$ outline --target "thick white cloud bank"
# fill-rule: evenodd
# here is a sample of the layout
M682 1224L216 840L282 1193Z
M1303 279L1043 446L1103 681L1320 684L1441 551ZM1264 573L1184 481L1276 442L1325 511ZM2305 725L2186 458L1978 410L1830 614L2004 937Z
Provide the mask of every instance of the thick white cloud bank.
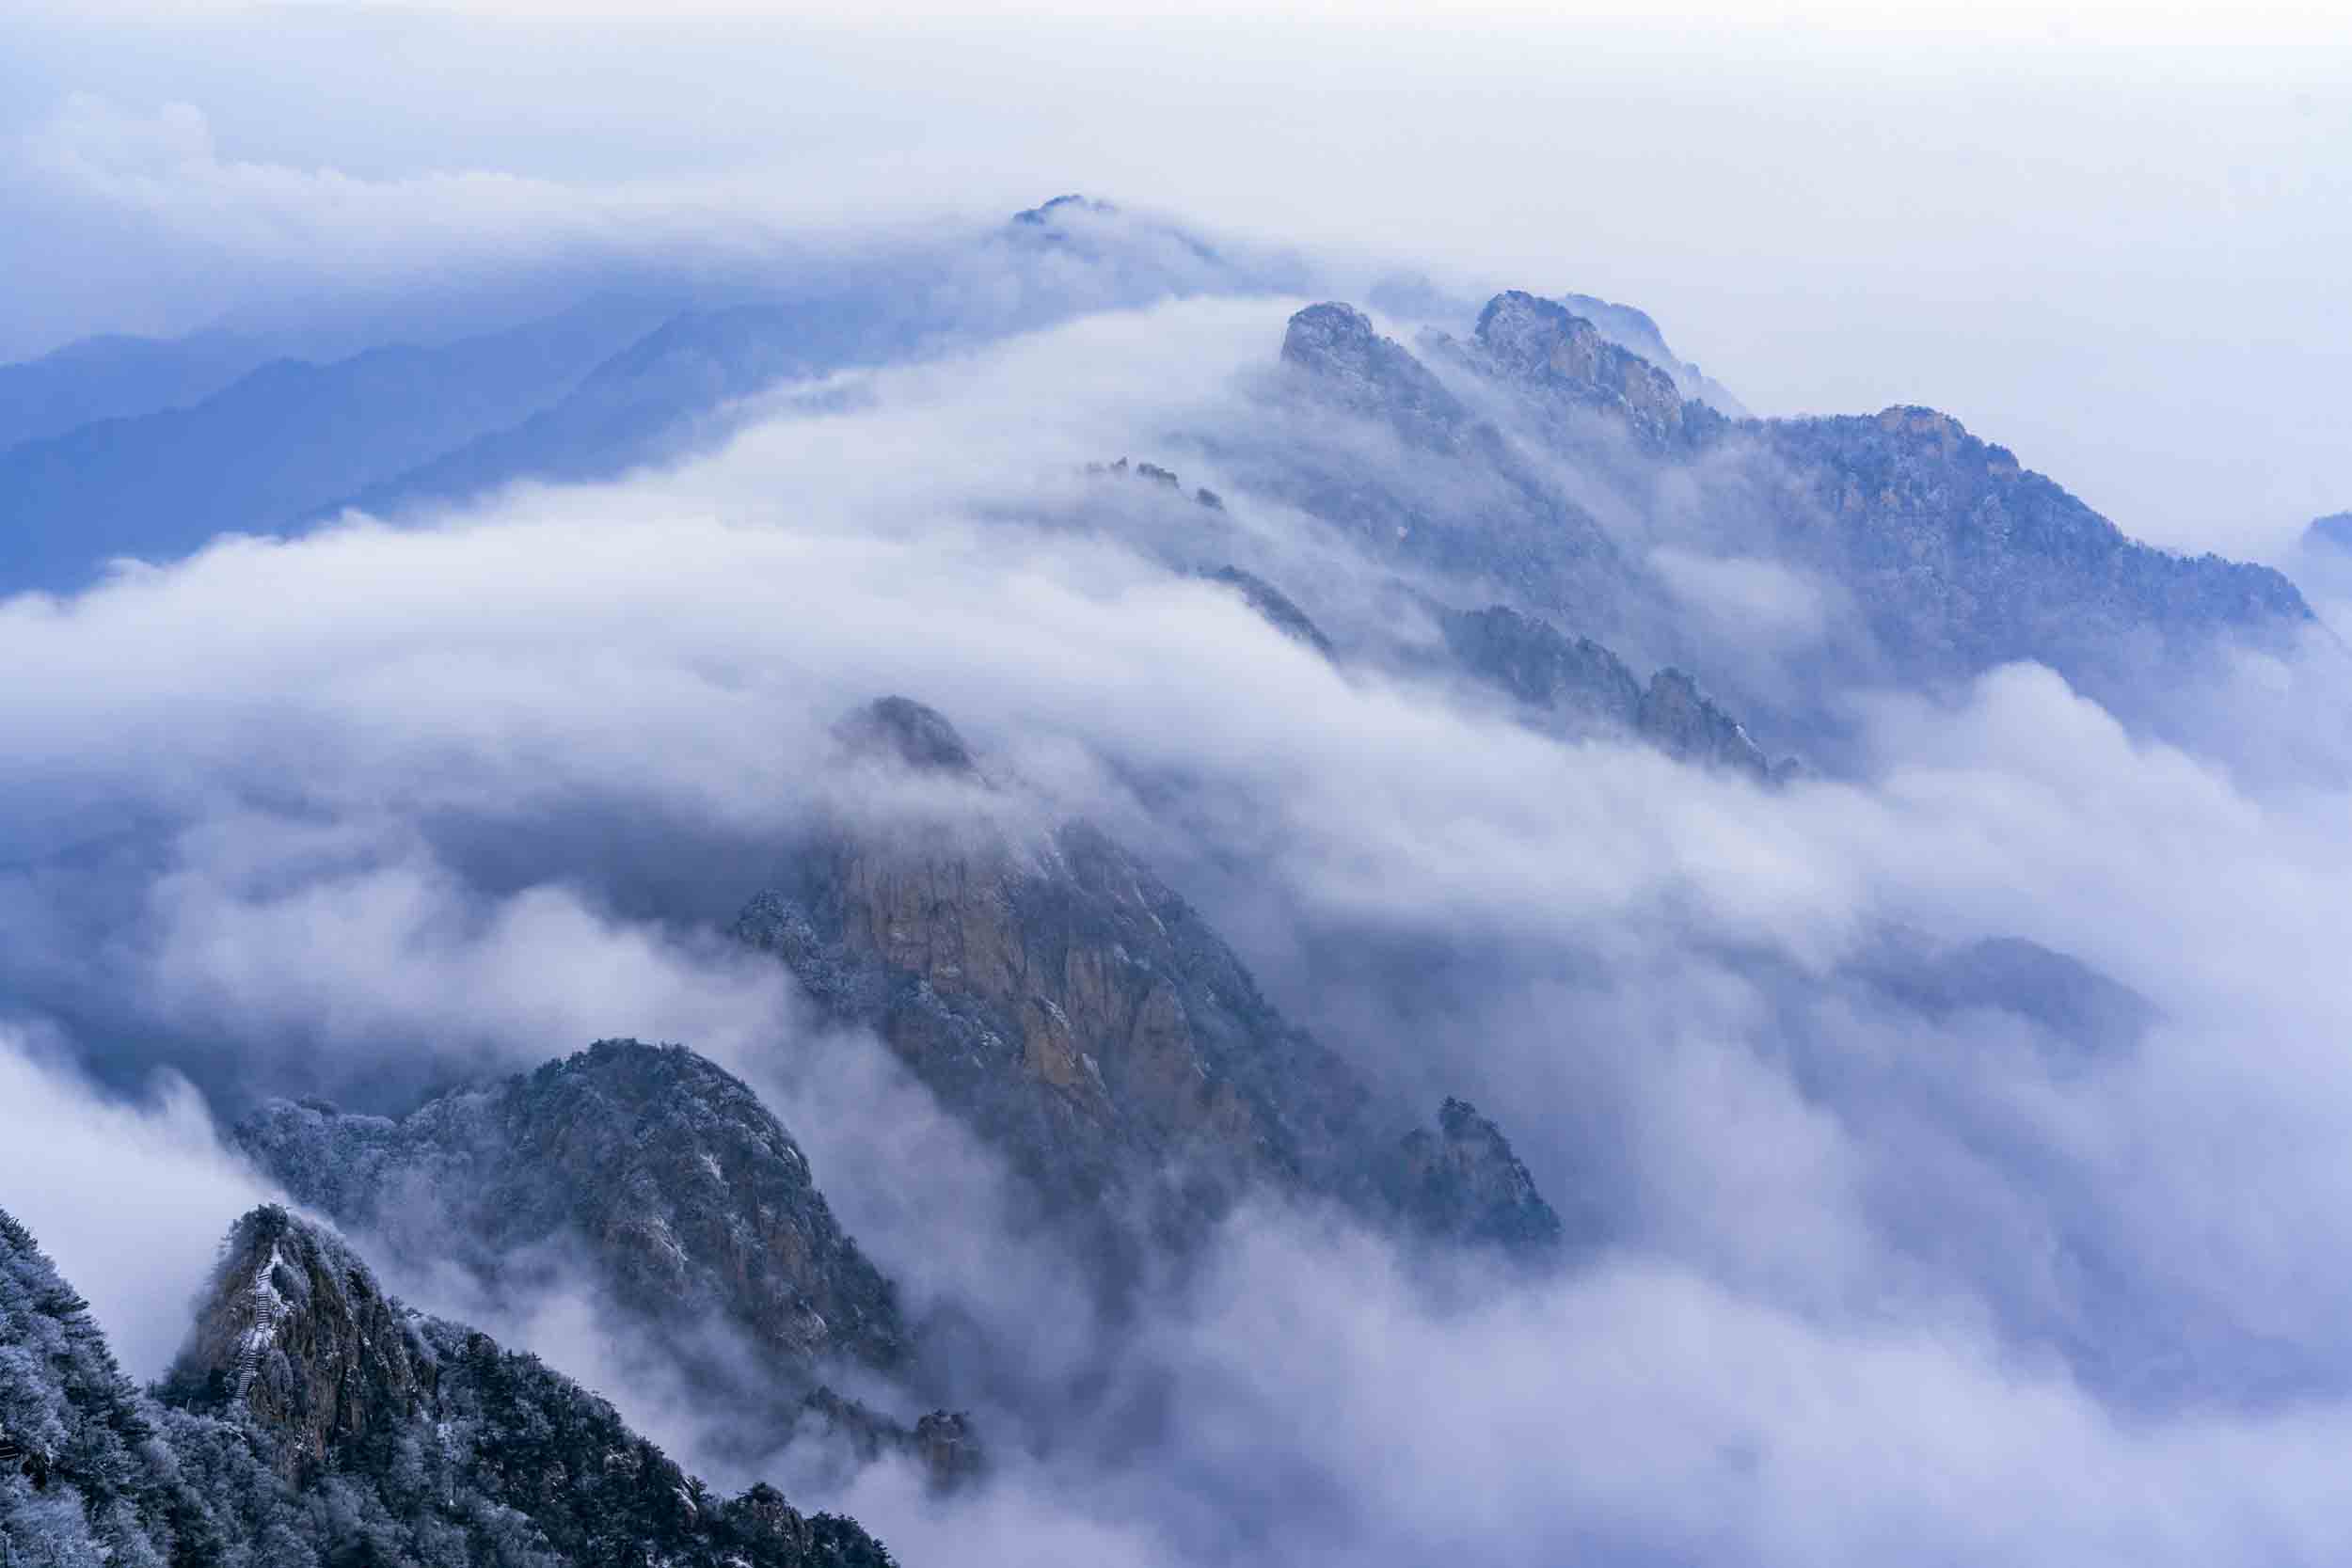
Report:
M1009 1337L1046 1387L1100 1342L1054 1265L998 1236L990 1168L866 1043L808 1036L780 978L713 936L825 792L826 727L854 703L897 690L941 707L1042 813L1088 813L1146 849L1341 1048L1419 1092L1466 1091L1500 1117L1554 1200L1607 1203L1624 1243L1563 1280L1439 1290L1327 1216L1260 1212L1236 1221L1211 1271L1134 1329L1133 1399L1074 1409L1052 1444L1009 1408L998 1479L946 1504L885 1468L837 1497L907 1560L1278 1562L1321 1554L1363 1560L1952 1561L2331 1561L2352 1530L2330 1462L2351 1425L2352 977L2333 957L2352 921L2352 789L2240 765L2281 721L2327 734L2347 693L2323 667L2294 673L2309 714L2246 701L2198 753L2141 740L2044 669L2000 669L1947 701L1877 698L1859 771L1770 792L1613 744L1562 745L1404 679L1333 667L1216 589L1074 517L1101 493L1073 468L1244 411L1291 303L1208 301L1099 317L931 365L857 377L851 398L784 401L719 453L606 487L525 490L406 527L359 517L295 542L230 538L175 566L131 566L80 596L0 603L0 706L5 985L120 1078L174 1060L226 1096L309 1086L361 1096L534 1063L610 1034L686 1040L751 1076L802 1138L845 1221L921 1302L956 1301ZM118 1107L13 1049L0 1063L10 1123L44 1130L0 1151L0 1199L37 1231L145 1371L169 1353L167 1300L256 1188L217 1152L193 1090ZM2162 1017L2132 1048L2061 1058L2045 1034L1990 1008L1929 1021L1845 977L1888 922L1950 941L2018 935L2076 956L2144 995ZM1224 488L1238 536L1311 607L1354 603L1380 575L1327 532L1188 463L1185 480ZM1423 1017L1381 1019L1295 957L1378 940L1454 951L1470 978ZM1681 581L1765 645L1802 636L1820 606L1778 567L1696 562ZM593 1381L634 1365L559 1300L501 1324ZM606 1391L690 1449L696 1427L647 1384ZM1173 812L1134 780L1181 780Z

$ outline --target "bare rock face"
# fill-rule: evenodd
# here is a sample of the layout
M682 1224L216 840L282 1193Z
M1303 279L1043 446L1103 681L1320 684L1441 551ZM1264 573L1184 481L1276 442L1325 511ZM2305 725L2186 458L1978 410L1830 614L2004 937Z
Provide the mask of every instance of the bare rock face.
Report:
M1696 364L1677 357L1657 323L1642 309L1581 293L1561 295L1558 302L1573 314L1591 322L1605 337L1670 375L1685 400L1700 402L1734 420L1748 418L1748 411L1732 392L1703 372Z
M1388 1199L1424 1233L1464 1242L1495 1243L1520 1254L1546 1252L1561 1245L1565 1227L1496 1124L1461 1100L1449 1098L1440 1109L1437 1130L1418 1129L1402 1140L1381 1180Z
M1323 303L1304 309L1290 318L1281 351L1282 362L1311 375L1319 393L1360 414L1374 415L1389 423L1409 445L1446 452L1476 444L1477 422L1467 407L1408 350L1377 333L1368 316L1343 303Z
M389 1298L348 1245L321 1227L270 1205L236 1222L181 1357L150 1401L135 1411L148 1452L171 1478L138 1501L138 1540L103 1559L126 1561L651 1563L785 1567L889 1568L890 1556L850 1520L799 1513L769 1488L723 1500L624 1424L609 1402L469 1327L415 1313Z
M1252 1189L1320 1195L1388 1211L1377 1177L1408 1117L1383 1101L1343 1059L1280 1017L1232 952L1183 899L1100 831L1073 822L1025 840L947 822L835 829L803 850L794 882L755 897L737 924L743 941L779 957L826 1010L874 1031L943 1102L1002 1149L1047 1215L1078 1221L1114 1276L1135 1261L1151 1240L1183 1242Z
M441 1096L400 1118L343 1115L319 1103L269 1102L235 1129L234 1140L294 1195L419 1260L453 1259L487 1278L542 1243L573 1244L619 1306L657 1324L681 1325L715 1318L738 1327L780 1368L812 1379L821 1363L837 1357L888 1371L903 1363L908 1340L894 1288L837 1224L795 1141L745 1084L688 1050L611 1039L532 1072ZM969 767L958 738L915 727L886 732L912 755Z
M1505 692L1525 709L1539 712L1568 732L1632 733L1639 720L1644 688L1629 668L1609 649L1588 638L1570 638L1540 620L1498 605L1472 611L1442 611L1438 619L1448 648L1459 665L1476 678Z
M1464 671L1514 698L1525 718L1544 728L1571 735L1617 735L1644 739L1677 760L1726 768L1763 782L1786 777L1793 764L1772 765L1740 722L1708 697L1691 675L1672 668L1659 671L1645 687L1615 654L1589 638L1570 638L1546 623L1499 605L1472 612L1442 611L1438 619L1450 651Z
M2115 694L2102 683L2129 671L2142 683L2156 655L2201 650L2217 633L2270 639L2312 619L2293 583L2273 569L2211 556L2185 558L2137 543L2073 495L1935 409L1900 404L1872 416L1767 420L1746 427L1788 477L1774 488L1776 546L1786 556L1813 563L1844 584L1863 610L1876 643L1915 677L1948 676L2019 658L2038 659L2102 696Z
M1671 375L1608 339L1592 322L1557 303L1514 290L1494 297L1481 313L1474 337L1487 367L1501 376L1576 404L1618 413L1645 445L1661 451L1683 440L1687 423L1697 425L1709 411L1701 405L1687 416L1682 393Z
M166 1381L192 1409L235 1411L277 1439L278 1467L290 1482L317 1473L347 1447L382 1437L411 1420L430 1401L436 1368L402 1313L382 1293L366 1267L341 1239L275 1205L250 1212L233 1227L187 1341Z
M1740 723L1704 693L1690 674L1669 668L1656 673L1643 696L1637 719L1638 730L1666 753L1680 760L1694 760L1724 767L1764 782L1773 776L1773 767Z
M1412 351L1380 337L1366 316L1336 302L1294 316L1281 355L1321 403L1390 426L1407 451L1370 458L1360 439L1334 439L1311 420L1290 420L1257 446L1235 440L1220 461L1255 492L1281 499L1423 570L1448 575L1522 611L1613 640L1640 622L1628 607L1674 599L1529 450L1530 445L1639 499L1671 465L1692 485L1696 513L1756 541L1756 548L1832 585L1856 613L1831 632L1822 658L1877 680L1944 682L2026 658L2047 665L2123 716L2162 723L2156 694L2224 642L2274 650L2289 647L2312 616L2296 586L2273 568L2210 556L2185 557L2138 543L2058 485L1934 409L1903 404L1863 416L1734 420L1691 391L1692 379L1624 346L1656 334L1639 313L1579 298L1578 307L1511 291L1488 301L1470 340L1425 332ZM2318 570L2336 556L2326 530L2306 535L2305 561ZM1844 721L1827 709L1787 717L1836 731Z
M1279 1020L1233 957L1184 902L1097 831L1073 823L1031 843L925 832L834 837L806 857L798 888L755 898L737 926L743 938L786 958L820 1000L870 1022L916 1073L1005 1144L1055 1207L1087 1203L1119 1183L1113 1172L1128 1156L1185 1166L1190 1176L1221 1188L1327 1160L1336 1124L1359 1094L1338 1063Z

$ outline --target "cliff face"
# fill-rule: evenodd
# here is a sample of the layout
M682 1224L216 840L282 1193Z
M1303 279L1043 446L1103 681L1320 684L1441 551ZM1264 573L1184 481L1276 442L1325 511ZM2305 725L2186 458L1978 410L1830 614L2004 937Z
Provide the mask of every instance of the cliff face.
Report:
M1655 673L1645 687L1615 654L1589 638L1570 638L1549 625L1499 605L1473 612L1440 611L1438 619L1449 651L1463 671L1511 696L1531 723L1569 736L1613 736L1643 739L1677 760L1724 768L1763 782L1775 778L1775 769L1740 723L1705 693L1689 673L1671 668Z
M1606 412L1618 418L1645 449L1662 453L1720 427L1724 421L1702 404L1687 404L1674 376L1608 339L1593 323L1555 302L1516 291L1498 295L1483 309L1477 325L1471 363L1556 406L1579 406Z
M1540 1252L1561 1244L1565 1227L1498 1127L1465 1101L1449 1098L1441 1107L1436 1130L1416 1129L1400 1141L1380 1179L1387 1198L1424 1232L1461 1241L1491 1243L1516 1253Z
M1748 411L1734 393L1700 370L1697 365L1676 356L1658 324L1642 309L1581 293L1561 295L1557 302L1572 314L1588 321L1613 342L1669 374L1685 399L1699 402L1734 420L1748 418Z
M338 1236L277 1208L263 1208L236 1222L179 1361L152 1397L123 1380L83 1306L13 1220L0 1214L0 1439L37 1458L39 1469L0 1469L0 1540L11 1560L254 1568L342 1568L351 1564L593 1568L624 1562L693 1568L889 1568L890 1555L850 1520L801 1513L769 1486L722 1499L627 1428L607 1402L479 1333L402 1308Z
M737 924L739 937L783 960L820 1004L843 1019L869 1026L943 1101L999 1147L1049 1214L1083 1216L1115 1255L1139 1256L1141 1238L1125 1230L1132 1201L1164 1240L1192 1235L1253 1187L1374 1203L1396 1132L1408 1122L1338 1055L1282 1019L1232 952L1187 904L1105 834L1075 822L1025 841L961 822L932 822L879 832L839 828L800 856L796 881L755 897ZM870 707L855 727L905 725L926 735L944 719L893 699ZM935 748L913 744L882 748L913 768Z
M1592 495L1608 493L1633 514L1651 511L1663 485L1674 495L1675 526L1824 579L1861 610L1853 627L1832 628L1819 662L1914 685L1966 676L2014 659L2039 660L2133 712L2132 693L2163 688L2173 659L2195 657L2223 638L2281 642L2311 617L2299 593L2275 570L2213 557L2185 558L2138 544L2065 490L1935 410L1903 405L1865 417L1731 420L1567 306L1514 291L1490 300L1468 341L1427 334L1418 353L1378 336L1367 317L1333 303L1294 316L1280 355L1295 387L1319 406L1388 428L1417 456L1389 468L1310 424L1285 427L1281 446L1226 454L1253 485L1360 536L1375 552L1452 577L1458 591L1612 640L1635 621L1673 625L1676 595L1594 520Z
M1123 1168L1138 1161L1217 1191L1328 1163L1337 1127L1354 1109L1360 1093L1333 1058L1280 1022L1234 958L1179 898L1097 832L1073 824L1031 844L919 832L887 840L843 834L816 848L803 863L797 887L755 898L737 926L742 938L783 958L822 1003L871 1025L915 1073L1007 1148L1053 1209L1085 1206L1123 1184Z
M282 1208L267 1207L246 1215L233 1228L188 1340L165 1383L191 1409L233 1412L273 1437L278 1468L289 1482L316 1473L347 1446L380 1440L419 1415L430 1401L435 1371L429 1356L354 1253L336 1236L295 1220Z
M797 1143L744 1084L691 1052L613 1039L528 1073L437 1098L399 1119L343 1115L315 1103L270 1102L235 1129L233 1139L295 1196L421 1261L449 1257L491 1280L543 1243L572 1243L617 1305L656 1323L683 1324L719 1317L806 1380L830 1360L852 1360L885 1371L904 1362L908 1338L893 1288L835 1221Z
M2073 677L2106 673L2128 659L2192 649L2216 634L2274 635L2310 619L2310 611L2293 584L2272 569L2207 556L2185 558L2141 545L2049 479L2021 467L2011 451L1971 436L1957 420L1931 409L1901 405L1867 417L1764 421L1751 428L1761 447L1783 466L1775 513L1778 542L1791 557L1819 563L1849 587L1880 644L1915 678L1966 673L2015 658L2039 658Z
M1204 441L1227 471L1258 495L1282 499L1364 541L1375 555L1504 588L1569 624L1607 632L1622 610L1627 569L1615 543L1584 504L1564 493L1498 424L1464 401L1414 353L1376 331L1369 318L1346 305L1324 303L1292 316L1280 349L1282 403L1262 430L1246 438Z

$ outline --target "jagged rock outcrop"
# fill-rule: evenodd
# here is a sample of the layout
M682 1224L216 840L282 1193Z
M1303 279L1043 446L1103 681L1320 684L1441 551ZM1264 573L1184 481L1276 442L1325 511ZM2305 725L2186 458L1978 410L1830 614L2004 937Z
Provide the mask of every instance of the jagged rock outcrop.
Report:
M1959 679L2020 658L2046 663L2124 715L2160 721L2156 693L2222 638L2282 646L2311 616L2299 593L2275 570L2209 556L2189 559L2138 544L2062 488L1932 409L1900 405L1868 417L1730 420L1565 305L1513 291L1488 302L1469 341L1425 333L1421 347L1446 377L1343 304L1319 304L1294 316L1281 353L1295 380L1325 404L1388 427L1420 458L1385 468L1310 425L1282 426L1279 448L1235 443L1220 461L1252 485L1360 536L1375 549L1443 573L1521 610L1613 638L1633 624L1673 626L1676 594L1622 552L1556 471L1527 460L1523 445L1542 447L1587 484L1647 510L1672 464L1677 528L1718 533L1828 584L1853 613L1821 628L1807 669L1906 684ZM1842 723L1824 703L1780 719L1799 729ZM1580 411L1623 426L1628 441L1596 440L1594 420L1563 417ZM1716 651L1694 645L1676 657L1702 663Z
M843 835L811 850L795 888L756 897L737 924L740 936L785 959L821 1003L873 1025L915 1072L1008 1149L1053 1207L1086 1206L1113 1197L1130 1163L1182 1168L1177 1180L1229 1191L1256 1178L1329 1163L1336 1127L1359 1091L1335 1060L1280 1021L1233 957L1180 899L1096 830L1071 824L1032 844L917 830L888 837Z
M1102 832L1080 822L1025 838L955 820L892 823L887 832L840 825L803 848L792 882L755 897L736 925L740 939L779 958L828 1012L871 1028L944 1102L1002 1150L1046 1216L1085 1226L1114 1279L1136 1266L1152 1240L1183 1244L1250 1189L1364 1200L1407 1117L1387 1105L1343 1059L1279 1015L1232 952L1184 901ZM869 707L865 723L929 728L946 721L901 699Z
M1461 1100L1449 1098L1441 1106L1436 1130L1416 1129L1402 1140L1379 1180L1384 1196L1423 1233L1464 1242L1489 1243L1519 1255L1546 1252L1562 1244L1565 1227L1496 1124Z
M1615 654L1588 637L1570 638L1546 623L1499 605L1473 611L1438 610L1438 621L1448 649L1462 669L1574 733L1632 732L1644 699L1642 683Z
M1560 296L1557 302L1572 313L1590 322L1612 341L1670 375L1685 401L1698 401L1734 420L1748 418L1748 410L1730 390L1704 372L1697 364L1677 357L1655 320L1640 309L1573 292Z
M1301 309L1290 318L1281 348L1281 361L1309 376L1318 396L1358 414L1378 419L1409 445L1434 451L1455 453L1498 447L1494 434L1417 357L1396 341L1380 335L1365 314L1343 303L1323 303Z
M1479 315L1470 362L1557 406L1597 409L1617 416L1644 446L1660 453L1715 434L1725 422L1703 404L1688 404L1673 376L1613 341L1592 323L1561 304L1514 290L1496 296Z
M2020 466L2013 452L1972 436L1955 420L1930 408L1898 405L1874 416L1764 421L1751 428L1787 477L1763 490L1777 497L1777 543L1787 557L1823 567L1847 587L1879 644L1913 678L1968 673L2019 658L2038 658L2079 682L2110 680L2169 652L2193 651L2217 633L2274 634L2311 618L2300 594L2286 578L2269 568L2206 556L2189 559L2138 544L2055 483Z
M400 1118L342 1114L318 1102L264 1104L234 1129L232 1139L294 1196L417 1260L450 1259L492 1280L548 1245L567 1245L619 1307L650 1322L680 1325L717 1319L741 1331L766 1354L811 1378L835 1358L886 1370L905 1361L909 1338L893 1287L836 1222L797 1143L746 1085L689 1050L610 1039L528 1073L439 1096ZM959 737L911 722L887 729L890 739L930 766L970 766Z
M797 1144L745 1084L685 1048L611 1039L526 1074L438 1096L400 1118L345 1114L319 1101L264 1103L233 1130L232 1139L285 1189L417 1270L456 1264L491 1291L522 1297L586 1276L599 1307L658 1355L658 1372L713 1399L703 1438L717 1451L753 1457L777 1448L788 1433L823 1433L853 1459L900 1452L930 1463L919 1430L828 1386L851 1369L878 1374L918 1410L930 1397L895 1288L835 1221ZM852 744L882 744L895 761L945 768L971 767L959 736L923 728L917 716L883 734L844 729ZM932 1414L956 1424L968 1449L979 1448L962 1415ZM961 1463L931 1477L951 1485L970 1468Z
M1536 722L1570 735L1615 735L1640 737L1677 759L1732 769L1764 782L1780 774L1739 722L1713 702L1686 673L1671 668L1657 672L1645 687L1612 651L1588 638L1570 638L1549 625L1501 605L1475 611L1440 610L1438 617L1448 647L1462 669L1510 695Z
M1379 334L1363 313L1341 303L1308 306L1291 317L1280 351L1293 404L1304 415L1267 426L1251 440L1207 441L1225 471L1363 540L1376 554L1507 589L1533 605L1580 625L1607 628L1622 611L1627 571L1616 546L1594 516L1530 463L1496 424L1475 412L1407 348ZM1349 433L1366 424L1387 433L1402 450L1395 457L1366 451Z
M1644 693L1636 721L1637 732L1672 757L1720 765L1765 782L1773 776L1772 765L1738 721L1715 704L1688 673L1672 668L1658 672Z
M169 1564L220 1568L345 1568L349 1566L600 1568L609 1563L701 1568L889 1568L890 1555L851 1520L799 1513L769 1486L722 1499L624 1425L609 1403L479 1333L402 1308L338 1237L280 1209L262 1209L238 1221L178 1366L151 1397L123 1380L83 1305L13 1219L0 1213L0 1432L41 1452L43 1480L0 1470L0 1544L10 1561Z
M1228 563L1201 575L1234 590L1253 610L1286 636L1327 658L1334 657L1334 646L1316 625L1293 600L1261 577Z
M233 1227L189 1338L165 1382L178 1402L198 1410L230 1410L273 1437L280 1472L290 1482L316 1473L348 1446L381 1441L412 1420L430 1400L435 1368L410 1326L375 1286L369 1271L341 1239L272 1205L250 1212Z
M1175 471L1148 461L1133 463L1123 456L1110 463L1089 462L1083 471L1089 477L1119 479L1131 478L1170 491L1181 491L1184 485ZM1190 498L1196 504L1208 510L1220 512L1226 509L1223 499L1215 490L1202 486L1194 488Z

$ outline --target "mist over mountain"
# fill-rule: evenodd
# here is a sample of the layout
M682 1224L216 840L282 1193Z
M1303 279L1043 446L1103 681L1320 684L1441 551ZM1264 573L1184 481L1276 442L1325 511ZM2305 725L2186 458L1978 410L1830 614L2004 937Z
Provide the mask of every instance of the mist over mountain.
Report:
M1918 403L1775 415L1675 312L1580 251L1483 282L1440 243L1375 254L1049 183L986 214L884 218L888 165L824 221L746 198L759 182L573 184L464 167L387 179L271 164L192 111L122 119L88 103L8 148L0 186L256 276L174 285L109 329L0 371L0 1541L10 1562L1274 1565L1278 1563L2333 1562L2352 1546L2335 1457L2352 1433L2352 1094L2341 932L2352 927L2352 529L2330 515L2268 562L2096 509L2022 436Z

